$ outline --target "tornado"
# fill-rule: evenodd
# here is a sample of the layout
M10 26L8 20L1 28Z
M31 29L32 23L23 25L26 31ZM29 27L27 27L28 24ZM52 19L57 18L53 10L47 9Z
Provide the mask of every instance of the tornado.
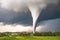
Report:
M31 6L33 5L29 6L29 9L31 13L33 22L33 35L36 31L37 21L39 16L41 12L46 6L44 3L43 5L38 6L36 5L35 5Z
M36 23L40 12L38 11L39 9L37 7L33 8L34 7L29 7L29 9L30 9L33 21L33 33L35 33L36 29Z

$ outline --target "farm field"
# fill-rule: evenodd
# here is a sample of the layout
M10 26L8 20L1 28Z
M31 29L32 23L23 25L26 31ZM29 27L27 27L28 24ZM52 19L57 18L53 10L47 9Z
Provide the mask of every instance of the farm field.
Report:
M11 37L6 36L4 37L0 37L0 40L60 40L60 36L9 36Z

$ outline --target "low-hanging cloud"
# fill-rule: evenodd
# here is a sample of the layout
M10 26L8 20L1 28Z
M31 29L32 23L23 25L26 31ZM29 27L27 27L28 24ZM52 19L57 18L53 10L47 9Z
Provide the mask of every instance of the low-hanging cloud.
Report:
M60 32L60 17L59 19L55 19L46 21L42 21L40 22L38 27L36 29L37 32ZM0 27L1 25L0 29L0 32L32 32L33 28L32 30L32 26L26 26L19 24L15 25L17 24L8 24L4 25L4 23L0 22Z

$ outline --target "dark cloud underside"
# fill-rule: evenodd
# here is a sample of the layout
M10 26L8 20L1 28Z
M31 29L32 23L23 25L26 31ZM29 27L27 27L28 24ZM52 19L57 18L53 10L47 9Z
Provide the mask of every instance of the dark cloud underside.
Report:
M32 25L32 18L30 13L32 13L30 11L26 12L18 12L18 13L11 10L10 11L5 9L0 8L0 22L4 22L6 24L7 23L8 24L12 24L16 23L24 25ZM53 5L49 5L45 8L47 9L42 10L42 11L38 19L37 23L45 20L50 20L60 18L60 8L59 10L60 6L59 5L55 5L51 6Z
M40 31L60 31L60 6L58 5L53 5L55 6L49 5L47 5L49 6L45 8L47 9L42 10L42 11L38 19L37 23L38 25L36 26L40 25L38 26L42 26L42 27ZM26 12L17 12L19 13L12 11L14 10L8 10L1 8L0 9L0 22L3 22L5 24L16 24L14 23L26 26L28 25L32 25L32 18L30 13L32 13L30 11Z

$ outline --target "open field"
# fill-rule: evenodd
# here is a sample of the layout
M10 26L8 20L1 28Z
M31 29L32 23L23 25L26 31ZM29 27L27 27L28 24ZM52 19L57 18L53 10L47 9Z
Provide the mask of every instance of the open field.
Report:
M6 32L4 33L0 33L0 40L60 40L60 32L42 32L38 33L38 32L34 34L32 33L21 32L23 33L16 32L18 33L12 32L14 33L10 32Z
M60 40L60 36L9 36L11 37L6 36L4 37L0 37L0 40Z

